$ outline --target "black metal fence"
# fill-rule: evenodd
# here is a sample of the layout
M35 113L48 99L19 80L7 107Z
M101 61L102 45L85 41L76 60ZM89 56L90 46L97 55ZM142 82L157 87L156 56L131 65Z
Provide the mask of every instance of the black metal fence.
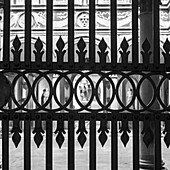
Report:
M103 37L98 46L98 56L96 56L95 35L95 0L89 0L89 56L87 56L86 44L82 36L78 41L76 55L74 52L74 0L68 0L68 61L64 60L65 52L65 45L61 36L56 43L55 54L57 58L56 62L53 61L53 51L52 47L53 31L53 1L47 0L47 5L46 52L45 61L41 61L44 54L43 42L38 37L34 49L35 61L31 61L31 1L25 0L25 34L24 61L20 61L20 57L22 52L20 39L16 36L12 47L13 61L10 60L10 22L4 22L3 59L0 63L1 70L0 75L1 84L0 85L0 110L1 108L0 119L2 122L2 170L9 170L9 121L13 121L12 134L12 140L17 148L21 140L20 133L24 133L24 170L31 170L31 133L35 133L34 140L38 148L43 140L42 134L46 131L46 170L53 169L53 122L57 120L56 141L61 149L64 139L64 121L68 122L68 169L71 170L75 169L75 121L79 122L77 131L79 144L83 147L87 139L86 136L87 132L85 122L89 120L89 170L96 170L96 140L99 140L103 147L108 138L107 134L110 129L111 135L111 169L114 170L118 169L118 127L117 122L121 122L120 130L121 136L121 140L125 147L129 140L129 131L133 131L133 170L139 169L139 144L142 140L148 149L153 141L155 149L154 160L154 164L155 170L160 170L162 165L161 154L161 121L165 122L164 137L165 144L169 147L170 143L169 137L170 133L169 123L170 119L169 110L169 96L166 96L170 77L170 64L169 60L170 56L170 43L167 39L163 47L163 52L164 62L160 63L159 32L159 2L152 0L153 10L154 39L152 52L150 43L147 39L143 42L140 56L138 43L139 39L138 30L138 1L132 0L132 50L129 52L129 45L125 37L120 46L120 52L121 59L119 60L117 56L117 0L110 0L111 34L111 57L108 61L108 51L106 42ZM10 20L10 1L6 0L4 6L4 21L11 21ZM38 85L41 81L45 82L48 89L44 89L44 97L37 94ZM21 87L25 89L25 98L18 101L18 92ZM100 121L100 128L98 129L99 139L96 139L96 121ZM129 129L129 122L133 122L133 130ZM108 131L107 121L111 121L111 126ZM35 126L31 129L31 121L35 121ZM150 62L151 52L153 53L153 63ZM46 121L45 130L42 125L42 121ZM24 127L21 129L20 122L24 122ZM95 84L93 80L94 76L98 78ZM101 98L101 85L103 92L103 98ZM93 107L94 100L98 107ZM75 54L79 59L75 62ZM128 62L131 55L132 61ZM96 63L96 57L100 59ZM139 130L142 126L142 132ZM117 103L116 107L113 103Z

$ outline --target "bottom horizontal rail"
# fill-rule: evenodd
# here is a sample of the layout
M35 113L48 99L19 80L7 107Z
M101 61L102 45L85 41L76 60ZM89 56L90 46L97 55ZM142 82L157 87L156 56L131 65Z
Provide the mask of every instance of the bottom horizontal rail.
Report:
M135 120L143 121L149 117L150 121L153 121L158 120L157 115L159 115L159 120L161 121L165 121L170 119L170 113L142 113L138 114L134 113L127 113L116 112L112 113L107 113L107 119L109 121L115 120L120 121L124 120L133 121L135 117ZM62 112L58 113L51 112L51 116L52 121L61 120L61 118L64 120L68 121L69 119L69 113L64 113L66 112L60 113ZM47 121L47 116L50 112L41 112L37 111L39 112L29 112L30 114L30 120L36 120L36 115L37 113L41 115L41 120ZM92 120L91 119L91 114L93 113L77 113L77 111L72 111L72 112L74 115L74 119L75 121L80 119L80 115L83 115L84 119L88 121ZM7 112L0 112L0 120L3 120L3 115L5 114L8 118L8 120L13 120L14 113L13 111L9 111ZM103 119L103 114L105 115L106 113L97 113L95 110L95 117L96 121L99 121ZM28 113L18 112L17 113L19 117L19 120L25 120L25 115Z

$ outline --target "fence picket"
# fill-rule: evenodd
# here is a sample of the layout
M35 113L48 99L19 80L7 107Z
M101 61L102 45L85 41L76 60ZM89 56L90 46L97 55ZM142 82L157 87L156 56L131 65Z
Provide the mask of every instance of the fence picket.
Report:
M52 150L53 146L52 141L53 141L53 137L52 130L53 130L52 126L53 128L52 123L52 115L49 113L48 112L46 119L46 170L52 170L53 168L53 148Z
M29 68L31 63L31 10L32 0L25 0L25 22L26 20L25 25L25 49L24 47L25 52L24 57L25 64L25 68Z
M111 10L111 21L110 19L111 23L111 62L114 67L116 66L117 60L117 0L110 0Z
M6 114L4 114L2 120L2 170L9 170L9 124L8 115Z
M74 118L72 114L69 115L68 128L68 170L74 170L75 168L75 141L74 126Z
M9 22L4 22L3 38L3 64L5 68L8 68L9 67L10 55L10 0L5 0L4 9L4 21L8 21Z
M155 115L155 170L159 170L162 169L161 160L162 162L161 158L162 160L161 155L161 128L160 115Z
M91 170L95 170L96 168L96 122L95 115L93 114L91 115L90 126L90 146L89 151L90 157L89 155L90 160L89 158L90 161L89 164L90 162L89 167L90 165L89 169Z
M31 127L30 116L28 113L26 116L25 114L24 127L24 170L31 170Z
M153 38L153 48L154 48L153 52L154 60L153 62L155 67L158 68L159 68L160 62L160 48L157 47L160 47L160 27L159 18L160 20L159 15L159 7L160 1L158 0L159 1L152 0L153 17L153 23L154 31L153 35L154 33Z
M53 42L52 44L53 40L53 0L48 0L46 1L47 3L47 18L46 23L47 27L46 32L46 37L47 47L46 52L47 50L46 54L46 58L47 66L50 68L48 69L52 69L52 56Z
M138 63L138 1L134 0L132 0L132 22L133 20L132 25L132 62L134 67L137 67Z
M139 170L139 117L138 115L134 115L133 126L133 170Z
M69 0L68 3L68 55L69 53L68 58L68 62L70 66L70 68L73 68L74 58L74 52L73 54L74 48L74 0Z
M95 16L95 0L90 0L89 3L89 62L90 66L92 66L93 68L95 61L95 23L96 25Z
M118 133L117 128L117 124L116 115L113 115L112 118L113 120L111 122L111 170L118 170L118 135L117 135Z

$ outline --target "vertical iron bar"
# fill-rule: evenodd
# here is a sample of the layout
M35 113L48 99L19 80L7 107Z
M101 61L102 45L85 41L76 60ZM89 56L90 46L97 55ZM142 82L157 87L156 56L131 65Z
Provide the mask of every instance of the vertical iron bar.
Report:
M91 115L90 126L90 148L89 153L90 151L89 155L90 153L90 160L89 158L90 162L90 168L88 169L93 170L97 169L96 168L96 123L95 114L93 114Z
M9 170L9 124L8 115L6 114L3 115L2 124L2 170Z
M159 67L160 61L160 36L159 38L160 34L159 19L159 5L160 1L158 0L159 1L152 0L153 6L152 5L153 9L153 22L154 30L153 41L154 47L153 45L154 49L153 55L154 57L154 63L155 67Z
M47 27L46 34L46 45L47 43L46 49L47 47L46 52L46 56L47 66L52 69L51 64L52 66L52 57L53 41L53 34L52 36L53 32L53 0L49 0L45 1L47 2L47 12L46 23Z
M110 0L111 2L110 1L111 5L111 24L110 22L111 26L111 62L113 67L115 67L117 62L117 0Z
M74 118L72 114L69 115L68 124L68 170L74 170L75 168L75 148L74 144L75 146L74 141L75 138L74 135L75 137L74 132Z
M93 67L95 63L95 0L90 0L89 3L89 64Z
M4 22L3 38L3 59L4 65L5 67L9 67L10 53L10 0L5 0L4 3L4 21L8 21L9 22Z
M71 67L73 66L74 60L74 0L69 0L68 3L68 55L68 61ZM73 115L70 114L69 116L68 125L68 170L74 170L75 168L75 158L74 135L74 124Z
M74 0L69 0L68 3L68 55L69 53L68 57L68 61L71 67L73 67L74 59Z
M136 115L134 115L133 126L133 170L139 170L139 125L138 116Z
M31 127L30 122L31 124L30 120L30 116L28 113L26 116L25 114L24 127L24 170L31 170Z
M162 162L161 157L161 124L159 119L159 115L156 116L155 125L155 170L159 170L162 169L161 164L161 160Z
M25 46L24 51L25 49L25 55L24 53L25 58L24 59L26 68L29 68L31 63L31 10L32 0L25 0Z
M46 126L46 170L52 170L53 168L52 159L53 161L53 156L52 143L53 139L52 141L52 128L53 130L52 125L52 115L50 113L47 115Z
M117 123L116 116L113 116L113 119L111 123L111 170L118 170L118 143L117 139L118 141L117 134Z
M137 67L138 63L138 1L136 0L132 0L132 63L134 67Z

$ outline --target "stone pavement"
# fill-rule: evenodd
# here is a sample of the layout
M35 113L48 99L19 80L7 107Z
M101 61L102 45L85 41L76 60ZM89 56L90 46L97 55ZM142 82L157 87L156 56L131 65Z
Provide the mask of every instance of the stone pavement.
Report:
M108 139L104 147L101 147L101 145L98 140L98 136L97 139L97 170L109 170L112 168L110 167L111 161L111 155L110 148L111 140L110 135L108 135ZM53 147L53 158L54 170L67 170L67 135L65 135L65 141L61 149L59 149L57 144L55 141L55 136L54 134ZM130 137L129 143L128 143L126 148L124 148L123 144L120 142L118 142L119 158L118 157L119 166L119 170L131 170L133 169L132 164L133 160L132 153L132 137ZM10 170L23 170L24 159L23 156L23 136L21 142L18 147L16 149L10 137L10 139ZM45 170L45 136L40 148L37 148L33 140L33 135L32 137L32 170ZM87 140L83 149L81 148L79 144L76 139L75 149L76 169L77 170L88 170L89 154L88 156L89 148L88 146L89 144L88 140ZM163 156L163 160L166 164L166 168L170 169L170 152L168 148L167 150L163 141L162 148ZM3 148L0 148L0 159L1 157L1 149ZM0 139L0 147L2 142ZM76 137L77 139L77 134Z

